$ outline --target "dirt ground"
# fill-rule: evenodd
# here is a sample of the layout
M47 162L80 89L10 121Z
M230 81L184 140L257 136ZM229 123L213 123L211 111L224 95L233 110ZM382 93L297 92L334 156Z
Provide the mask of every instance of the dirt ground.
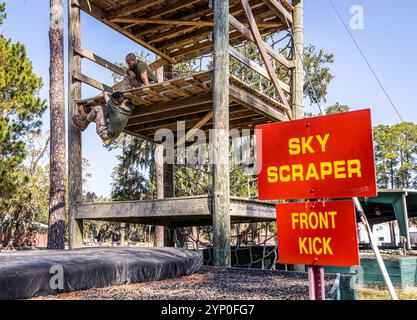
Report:
M161 299L174 300L205 300L209 299L220 300L308 300L309 296L308 280L306 274L236 269L216 269L205 267L204 273L187 276L176 279L109 287L61 294L56 296L41 297L36 299L79 300L157 300ZM330 290L334 282L333 278L326 278L326 293Z

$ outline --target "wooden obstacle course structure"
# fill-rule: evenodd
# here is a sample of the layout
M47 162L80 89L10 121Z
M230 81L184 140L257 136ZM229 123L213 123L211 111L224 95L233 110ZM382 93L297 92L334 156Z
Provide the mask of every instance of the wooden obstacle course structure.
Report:
M124 132L152 141L158 129L169 129L176 133L178 121L185 121L186 139L197 129L205 131L217 129L212 146L214 151L213 194L198 199L201 206L200 211L186 205L179 211L180 203L197 200L182 198L144 202L132 202L127 216L119 215L120 221L152 222L168 226L205 225L211 220L213 224L215 265L230 266L230 222L242 221L253 222L271 220L272 205L241 199L231 199L229 192L229 129L254 129L257 124L286 121L299 117L302 112L303 86L303 0L294 0L292 4L285 0L153 0L127 0L122 2L110 0L69 0L69 199L70 243L73 248L82 246L82 219L115 219L126 203L107 203L81 204L82 185L82 168L81 133L71 122L72 116L78 113L80 108L87 108L104 102L99 98L81 99L81 82L100 90L112 91L112 87L83 74L81 68L81 59L88 59L120 75L125 73L121 68L81 47L80 11L84 12L157 55L158 59L150 67L170 69L175 64L208 54L213 54L213 70L201 72L176 79L171 79L125 92L137 106ZM271 83L276 93L272 97L229 73L229 55ZM262 37L289 29L294 35L291 60L276 51L265 42ZM249 41L257 45L264 67L248 58L237 49ZM276 74L275 69L277 63L291 73L291 82L287 83ZM162 203L172 208L166 218L159 218ZM164 198L175 196L175 191L167 189L165 183ZM163 174L168 180L172 177L172 165L170 171ZM106 216L101 216L97 212L106 212ZM184 137L176 143L185 143Z

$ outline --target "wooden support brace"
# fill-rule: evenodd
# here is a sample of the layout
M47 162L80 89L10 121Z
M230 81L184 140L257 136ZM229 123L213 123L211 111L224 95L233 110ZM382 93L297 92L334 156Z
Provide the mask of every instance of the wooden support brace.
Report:
M271 63L270 59L264 46L264 42L261 37L259 30L257 26L250 6L248 0L241 0L245 13L249 23L252 34L259 49L267 70L272 82L277 90L282 102L285 106L287 108L286 113L290 120L292 119L292 115L290 107L286 97L281 87L278 79L275 73L275 71Z
M267 70L266 70L252 60L248 58L242 54L236 49L231 46L229 46L229 53L235 58L250 68L264 77L270 80L271 80L271 78ZM277 79L281 87L285 92L290 93L290 86L287 84L278 79Z
M274 13L276 13L284 22L287 21L290 25L293 23L293 19L291 14L288 11L282 4L279 0L263 0Z
M190 138L195 134L195 132L206 124L212 119L213 115L213 111L210 111L195 125L183 136L178 140L175 146L176 147L177 147L183 144Z
M101 91L113 92L113 88L98 81L85 75L78 72L73 72L73 78L74 78L82 82L91 86L92 87L97 89Z
M121 23L127 23L140 24L147 23L151 24L172 25L197 26L213 26L213 22L212 21L208 21L196 20L195 21L189 20L184 20L162 19L140 18L115 18L111 20L112 22Z
M122 17L130 15L140 11L148 9L148 8L159 4L164 2L166 0L155 0L151 1L147 0L140 0L142 1L137 1L134 3L130 5L125 6L120 9L113 12L107 16L107 19L111 20L116 18L118 17Z
M78 7L85 12L90 15L122 34L133 41L139 44L145 48L149 50L168 61L172 63L176 63L176 60L172 58L168 55L152 46L141 38L131 34L115 23L111 22L106 16L105 12L95 5L95 4L88 0L71 0L73 5ZM153 5L155 1L152 2L146 1Z
M267 44L263 41L265 48L270 55L283 65L288 68L293 68L294 66L294 62L286 58L281 54L277 52ZM240 22L240 21L230 14L229 15L229 20L230 24L244 35L245 35L247 39L252 40L250 41L255 42L255 40L251 33L251 31Z
M100 57L95 54L90 52L87 50L80 48L74 48L74 52L80 56L98 64L108 69L113 72L123 76L127 73L126 72L123 68L115 65L107 60Z

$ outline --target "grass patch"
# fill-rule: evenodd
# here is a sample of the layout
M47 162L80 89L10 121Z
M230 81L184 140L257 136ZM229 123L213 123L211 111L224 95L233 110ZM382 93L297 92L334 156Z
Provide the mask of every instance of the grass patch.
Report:
M386 289L378 288L359 288L358 291L358 300L391 300L389 293ZM396 292L398 296L399 300L417 300L417 288L413 287L403 291L396 289Z

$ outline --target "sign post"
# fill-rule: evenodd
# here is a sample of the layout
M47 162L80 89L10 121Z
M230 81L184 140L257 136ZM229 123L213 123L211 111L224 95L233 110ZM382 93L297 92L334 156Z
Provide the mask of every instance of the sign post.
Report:
M324 272L324 268L319 266L309 266L308 272L310 288L309 293L310 300L325 300L325 291Z
M317 199L339 199L359 197L373 197L377 196L371 116L370 109L273 124L258 126L256 132L258 141L257 148L259 200L297 200L302 199L313 202L295 202L276 204L279 253L279 262L287 264L304 264L309 266L310 300L325 300L325 287L323 266L359 266L359 258L355 210L353 200L323 201Z

